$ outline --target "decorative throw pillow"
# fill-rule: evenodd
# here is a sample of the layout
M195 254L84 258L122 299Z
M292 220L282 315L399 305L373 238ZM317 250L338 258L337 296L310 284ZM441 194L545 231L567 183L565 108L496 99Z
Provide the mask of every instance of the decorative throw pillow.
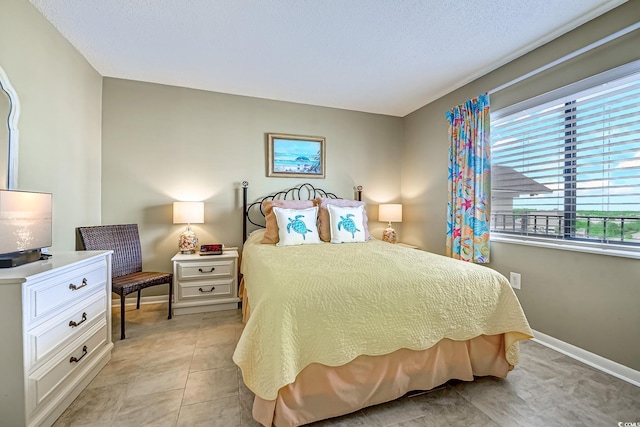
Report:
M363 224L364 206L348 207L341 207L330 204L327 206L330 218L330 223L331 243L339 243L362 242L366 241Z
M273 207L278 207L290 209L301 209L315 207L315 200L274 200L272 201L266 201L262 202L262 206L265 217L266 228L263 239L261 243L266 244L273 244L278 243L279 239L278 232L278 227L275 215L273 212Z
M302 245L305 244L317 244L321 243L316 225L317 219L317 207L303 209L290 209L273 207L273 211L275 215L278 226L279 241L276 246Z
M327 208L328 205L332 205L346 207L352 207L363 206L363 216L362 225L365 235L365 240L370 240L371 239L368 227L368 218L365 208L364 210L365 202L352 200L343 199L321 198L319 197L315 199L316 204L319 208L318 217L318 227L321 240L327 242L331 241L330 217Z

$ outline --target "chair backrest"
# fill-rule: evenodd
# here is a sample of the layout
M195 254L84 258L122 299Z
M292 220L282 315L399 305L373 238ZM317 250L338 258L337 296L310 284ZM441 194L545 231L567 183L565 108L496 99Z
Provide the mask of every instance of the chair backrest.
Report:
M85 250L113 250L112 263L112 277L118 277L128 274L142 271L142 261L141 248L137 224L125 224L123 225L111 225L82 227L78 227L81 242Z

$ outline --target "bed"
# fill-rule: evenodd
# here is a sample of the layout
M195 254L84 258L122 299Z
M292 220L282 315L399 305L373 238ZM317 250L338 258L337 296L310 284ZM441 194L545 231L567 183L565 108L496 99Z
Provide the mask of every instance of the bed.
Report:
M368 221L358 189L355 201L344 201L307 183L247 204L247 186L243 186L245 222L260 224L250 218L252 208L266 217L266 229L255 231L247 237L243 248L241 294L245 327L232 358L240 368L245 384L255 394L252 417L265 426L296 426L341 415L398 398L413 390L429 390L452 379L472 381L475 375L503 377L518 363L519 353L518 341L534 337L521 307L506 278L490 268L376 240L364 233ZM330 227L330 240L344 232L348 243L316 241L312 224L301 225L305 212L318 215L318 238ZM277 240L273 243L273 217L276 213ZM298 240L291 244L288 235L294 235ZM360 233L357 242L348 240Z

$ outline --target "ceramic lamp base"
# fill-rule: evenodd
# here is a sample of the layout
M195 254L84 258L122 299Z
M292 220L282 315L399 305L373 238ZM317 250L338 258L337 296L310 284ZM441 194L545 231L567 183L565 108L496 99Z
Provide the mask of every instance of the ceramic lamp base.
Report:
M195 253L198 243L198 239L196 235L192 230L186 230L180 234L179 239L179 244L178 244L180 251L184 254Z
M398 240L396 231L391 227L387 227L383 232L383 241L395 244Z

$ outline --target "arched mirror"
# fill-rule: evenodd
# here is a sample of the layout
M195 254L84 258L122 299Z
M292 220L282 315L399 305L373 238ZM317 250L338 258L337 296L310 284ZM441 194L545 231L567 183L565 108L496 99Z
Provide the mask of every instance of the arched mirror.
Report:
M0 127L0 189L17 189L18 139L19 134L17 126L20 110L19 100L15 91L2 67L0 65L0 117L3 123Z

